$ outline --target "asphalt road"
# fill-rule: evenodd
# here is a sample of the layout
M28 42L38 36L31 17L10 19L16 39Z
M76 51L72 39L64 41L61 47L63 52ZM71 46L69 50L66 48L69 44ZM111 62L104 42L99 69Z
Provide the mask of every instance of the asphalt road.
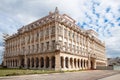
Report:
M114 75L119 74L120 76L119 72L120 74L120 71L105 70L90 70L86 71L82 71L76 72L72 72L58 73L44 74L40 74L28 75L14 76L4 77L0 77L0 80L109 80L111 79L107 79L103 78L106 77ZM101 79L102 78L104 79Z
M98 80L120 80L120 74L115 74L117 75L114 75L104 78Z

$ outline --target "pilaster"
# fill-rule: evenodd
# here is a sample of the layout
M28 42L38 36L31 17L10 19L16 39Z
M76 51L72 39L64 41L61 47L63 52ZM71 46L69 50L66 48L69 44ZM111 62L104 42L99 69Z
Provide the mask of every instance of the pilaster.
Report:
M60 59L60 53L56 53L55 56L55 70L61 70Z

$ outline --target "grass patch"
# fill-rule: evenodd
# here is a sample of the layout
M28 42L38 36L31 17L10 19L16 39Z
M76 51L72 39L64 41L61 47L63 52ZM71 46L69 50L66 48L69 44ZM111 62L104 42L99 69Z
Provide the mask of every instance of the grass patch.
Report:
M4 68L0 68L0 77L3 76L10 76L23 75L36 74L44 74L57 73L71 72L85 71L87 70L75 70L61 71L47 70L37 70L23 69L16 69Z
M56 73L62 73L64 71L60 71L46 70L34 70L20 69L7 69L1 68L0 71L0 76L12 76L19 75L23 75L36 74L43 74Z

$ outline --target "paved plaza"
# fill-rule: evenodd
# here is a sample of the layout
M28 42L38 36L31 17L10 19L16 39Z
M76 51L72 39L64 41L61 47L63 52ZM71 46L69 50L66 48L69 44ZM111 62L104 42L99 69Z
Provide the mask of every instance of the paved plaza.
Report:
M1 77L0 76L0 80L111 80L109 79L104 79L106 77L110 76L114 75L112 76L116 75L120 75L120 71L105 70L90 70L88 71L71 72L59 73L44 74L40 74L28 75L15 76ZM102 77L103 79L101 79Z

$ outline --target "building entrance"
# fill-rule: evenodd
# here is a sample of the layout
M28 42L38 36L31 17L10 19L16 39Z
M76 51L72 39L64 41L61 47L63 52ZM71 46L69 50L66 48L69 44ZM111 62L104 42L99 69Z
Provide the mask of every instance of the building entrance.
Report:
M95 69L95 58L92 58L91 56L90 62L91 66L90 69Z

